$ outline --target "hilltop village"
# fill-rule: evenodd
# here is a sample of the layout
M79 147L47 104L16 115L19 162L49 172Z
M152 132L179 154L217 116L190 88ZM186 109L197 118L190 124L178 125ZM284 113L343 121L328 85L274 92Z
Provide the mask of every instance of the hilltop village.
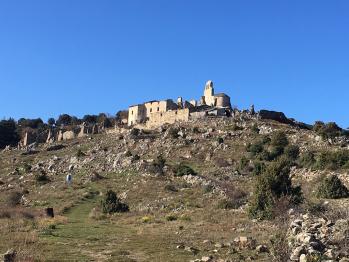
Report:
M219 93L215 94L213 83L210 79L205 85L203 96L198 100L185 101L180 96L175 103L172 99L163 100L159 101L155 100L136 105L131 105L127 111L122 111L123 113L117 121L115 121L113 129L134 127L142 129L153 129L165 124L172 124L176 122L185 122L191 120L199 119L207 117L230 117L233 112L231 105L230 98L226 93ZM26 147L34 143L51 143L74 139L103 132L113 132L113 130L106 130L111 127L104 123L92 123L84 122L80 124L70 125L58 125L52 126L48 129L41 132L29 129L23 132L20 140L19 147Z
M128 125L130 126L140 124L144 124L149 128L155 127L166 123L170 124L179 121L187 121L190 119L195 119L202 118L206 116L231 116L231 109L230 97L223 93L215 94L212 80L206 82L204 90L204 94L199 101L193 100L189 102L180 97L177 99L177 103L170 99L159 101L156 100L136 105L129 106L128 117Z
M185 101L182 97L178 97L176 102L171 99L150 101L142 104L132 105L126 110L118 112L117 117L113 118L109 118L102 113L102 121L90 121L82 119L78 121L64 122L57 120L56 124L48 126L42 130L39 128L25 128L21 133L18 148L25 148L31 145L42 143L53 143L92 135L102 133L111 133L120 131L120 129L128 129L132 128L143 129L154 129L167 124L173 124L177 122L182 122L195 121L207 118L227 118L231 117L235 119L243 117L245 118L268 119L274 120L283 123L299 126L307 129L306 125L287 118L283 113L271 111L261 110L256 113L253 104L249 110L239 110L231 106L230 97L224 93L215 93L213 82L210 80L205 83L203 95L197 100Z

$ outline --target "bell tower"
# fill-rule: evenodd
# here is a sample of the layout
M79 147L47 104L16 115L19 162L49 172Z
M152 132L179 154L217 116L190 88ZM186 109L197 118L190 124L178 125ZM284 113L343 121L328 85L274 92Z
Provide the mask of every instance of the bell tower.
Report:
M205 101L207 105L212 106L214 105L214 91L213 82L210 80L206 82L204 93Z

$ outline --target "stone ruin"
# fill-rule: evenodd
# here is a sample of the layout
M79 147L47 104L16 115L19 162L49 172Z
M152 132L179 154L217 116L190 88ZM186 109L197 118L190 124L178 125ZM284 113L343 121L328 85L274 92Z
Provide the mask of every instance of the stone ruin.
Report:
M50 144L52 143L84 137L86 136L100 133L104 131L105 127L101 125L95 124L91 124L83 123L80 125L75 127L71 126L67 127L53 127L48 130L38 133L37 131L29 129L25 131L19 144L19 147L28 147L33 144L38 143L46 143Z
M183 100L181 96L177 100L177 104L171 99L158 101L156 100L136 105L129 106L128 124L130 126L142 124L149 128L156 127L168 123L170 124L179 121L187 121L191 119L203 118L207 116L229 116L231 113L231 108L230 97L223 93L215 94L214 91L213 82L210 80L205 83L204 94L199 101L193 100L189 102Z

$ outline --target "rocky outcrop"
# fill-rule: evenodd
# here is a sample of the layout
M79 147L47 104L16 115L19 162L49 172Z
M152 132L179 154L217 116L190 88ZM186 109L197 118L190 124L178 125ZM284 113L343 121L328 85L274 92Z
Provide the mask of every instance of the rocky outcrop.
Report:
M292 123L294 122L287 118L283 112L271 111L265 110L261 110L260 109L259 114L260 119L264 119L273 120L281 123L288 124L294 124Z
M341 244L345 245L345 241L349 243L348 235L349 233L349 219L340 219L335 222L321 218L315 218L308 215L304 215L292 221L289 228L289 245L292 249L290 257L290 261L315 261L310 258L321 257L328 260L326 261L347 261L345 259L349 259L349 250L343 250L340 246Z

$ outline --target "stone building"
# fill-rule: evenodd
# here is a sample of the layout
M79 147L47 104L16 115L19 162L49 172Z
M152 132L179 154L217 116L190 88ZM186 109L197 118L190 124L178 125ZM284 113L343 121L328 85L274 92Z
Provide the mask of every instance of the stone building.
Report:
M223 93L217 94L214 93L213 81L207 81L204 90L204 96L201 97L200 101L192 100L190 102L186 101L181 97L177 99L176 103L170 99L159 101L151 101L141 104L130 106L128 116L128 125L130 126L140 124L144 124L148 127L153 127L167 123L173 123L177 121L188 121L193 113L194 118L201 116L215 115L220 116L227 115L227 111L231 111L230 97Z
M230 101L230 97L224 93L214 94L214 90L213 83L210 79L209 81L207 81L205 86L204 95L201 100L203 104L205 104L209 106L213 106L219 108L228 107L230 108L231 106Z

